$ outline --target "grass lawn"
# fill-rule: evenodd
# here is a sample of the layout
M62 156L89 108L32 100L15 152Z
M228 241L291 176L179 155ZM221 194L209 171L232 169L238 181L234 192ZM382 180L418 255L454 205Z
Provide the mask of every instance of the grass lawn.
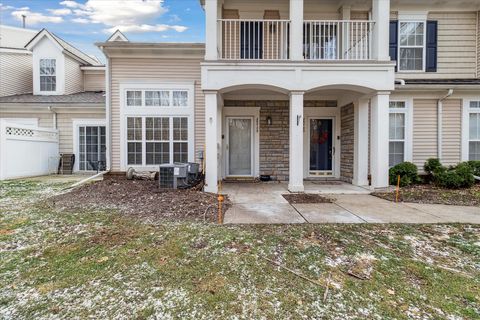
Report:
M175 223L160 223L100 209L87 211L59 212L47 206L42 200L59 192L64 185L30 181L0 182L0 319L85 318L108 319L285 319L318 318L329 319L480 319L480 225L318 225L288 226L221 226L189 222ZM272 263L266 258L293 271L289 271Z

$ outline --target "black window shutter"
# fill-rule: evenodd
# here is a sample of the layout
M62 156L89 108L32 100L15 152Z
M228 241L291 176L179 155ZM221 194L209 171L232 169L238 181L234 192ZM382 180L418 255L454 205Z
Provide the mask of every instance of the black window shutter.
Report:
M427 29L426 40L426 72L437 72L437 35L438 25L437 21L427 21L427 26L426 31Z
M397 63L395 67L395 71L397 71L398 61L397 57L398 49L398 21L390 21L389 43L389 54L392 61L396 61Z

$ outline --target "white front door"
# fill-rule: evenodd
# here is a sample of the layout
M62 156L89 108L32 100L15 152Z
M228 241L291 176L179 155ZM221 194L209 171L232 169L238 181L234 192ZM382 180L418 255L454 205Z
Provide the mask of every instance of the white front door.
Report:
M253 117L226 117L226 168L227 176L253 176L254 142L253 143L254 132Z

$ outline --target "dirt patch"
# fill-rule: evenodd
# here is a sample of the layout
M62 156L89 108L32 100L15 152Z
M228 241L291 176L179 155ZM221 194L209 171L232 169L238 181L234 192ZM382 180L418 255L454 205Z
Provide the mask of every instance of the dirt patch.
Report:
M480 184L477 184L471 188L456 190L444 189L429 185L420 185L402 188L400 191L399 201L403 202L407 202L431 204L460 205L467 206L480 206ZM378 192L371 194L377 197L391 201L395 201L395 191L390 192Z
M162 220L190 220L203 221L205 216L205 221L215 221L217 213L217 195L194 190L167 190L158 188L158 181L127 180L123 177L113 176L107 176L104 180L88 184L61 195L50 198L49 202L59 209L118 209L121 213L155 218ZM230 202L226 196L223 208L225 212L230 207Z
M283 194L282 196L291 204L306 204L325 203L332 203L334 200L330 198L322 196L318 194L296 193L294 194Z

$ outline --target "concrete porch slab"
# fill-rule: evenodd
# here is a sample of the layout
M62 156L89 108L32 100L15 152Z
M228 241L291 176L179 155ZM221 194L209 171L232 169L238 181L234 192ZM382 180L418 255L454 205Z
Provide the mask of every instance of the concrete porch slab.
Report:
M224 224L293 224L306 223L305 219L289 204L277 203L251 203L247 204L243 203L244 204L235 204L225 213Z
M293 205L309 223L364 223L365 221L358 217L353 214L347 210L333 203L321 203L317 204L295 204Z

